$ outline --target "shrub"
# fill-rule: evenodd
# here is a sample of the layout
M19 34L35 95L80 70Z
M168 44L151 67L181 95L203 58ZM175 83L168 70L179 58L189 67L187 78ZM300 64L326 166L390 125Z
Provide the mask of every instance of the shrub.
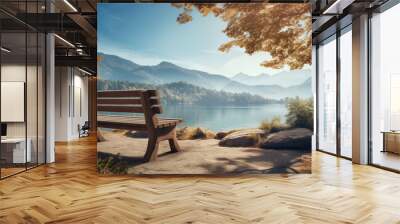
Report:
M267 132L272 133L280 131L284 129L286 129L286 125L281 123L281 121L280 117L276 116L269 120L267 119L262 122L259 128Z
M177 132L177 138L180 140L185 140L204 139L211 139L215 138L215 134L209 130L208 129L200 128L188 127L184 127L186 128L178 129Z
M297 97L298 98L289 99L287 105L288 110L288 114L286 116L286 122L290 127L295 128L306 128L312 130L313 130L313 102L312 98L306 99L301 99Z
M106 154L98 153L97 168L99 173L104 174L127 174L128 168L128 162L123 159L124 158L119 155L121 154L114 155L110 155Z

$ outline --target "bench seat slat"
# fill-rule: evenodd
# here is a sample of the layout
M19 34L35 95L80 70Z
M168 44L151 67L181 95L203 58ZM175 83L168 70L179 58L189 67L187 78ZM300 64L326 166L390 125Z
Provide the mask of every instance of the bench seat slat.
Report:
M105 97L141 97L143 93L143 92L147 92L149 95L150 96L157 96L157 94L156 90L115 90L113 91L99 91L97 92L97 96L98 98Z
M97 99L97 105L104 104L134 104L141 105L142 103L141 99L139 98L101 98Z
M125 112L130 113L128 112L135 113L144 113L144 111L143 107L139 106L124 106L106 105L98 105L97 108L98 111L105 112Z
M98 126L107 128L120 127L115 129L118 129L139 130L147 130L146 127L146 123L144 117L123 116L107 115L99 115L98 118ZM182 121L181 119L163 118L159 118L158 121L157 126L158 128L167 127L181 123Z
M104 112L117 112L136 113L143 113L145 112L143 107L140 105L128 105L130 106L124 105L108 105L100 104L102 105L97 105L97 111ZM152 112L155 113L160 114L162 111L160 105L153 105L151 108Z
M142 102L140 98L99 98L98 97L97 102L98 105L103 104L127 104L142 105ZM160 100L157 98L151 98L150 100L150 104L153 105L158 105L160 104Z

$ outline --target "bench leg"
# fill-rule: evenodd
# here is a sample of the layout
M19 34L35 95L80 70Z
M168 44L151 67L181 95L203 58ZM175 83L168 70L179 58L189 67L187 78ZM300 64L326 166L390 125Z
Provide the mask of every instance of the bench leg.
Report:
M181 151L180 147L177 140L176 136L175 136L167 141L169 141L169 144L172 152L177 152Z
M169 138L168 139L170 148L172 152L177 152L181 151L180 147L177 140L176 133L176 128L174 127L168 134Z
M157 138L155 137L150 137L148 141L147 149L144 158L146 162L147 162L156 160L159 146L159 142Z

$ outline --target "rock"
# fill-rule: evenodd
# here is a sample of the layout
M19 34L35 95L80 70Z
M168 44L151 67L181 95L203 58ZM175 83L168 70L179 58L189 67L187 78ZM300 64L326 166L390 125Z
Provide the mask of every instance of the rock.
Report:
M269 135L266 139L261 142L260 147L266 149L294 149L311 150L312 138L312 131L308 129L302 128L297 128L295 129L282 131L275 133Z
M178 130L177 131L177 138L180 140L185 140L204 139L214 139L215 137L215 133L207 129L201 128L186 127Z
M125 134L125 136L133 138L148 138L148 133L145 131L127 131Z
M250 147L258 145L261 139L264 137L265 133L263 130L259 129L242 129L244 130L239 130L229 134L222 139L219 143L220 146L233 147Z
M228 131L224 132L226 131L217 132L215 136L215 139L219 139L220 140L227 136L228 135L234 132L239 131L237 130L230 130L232 131Z

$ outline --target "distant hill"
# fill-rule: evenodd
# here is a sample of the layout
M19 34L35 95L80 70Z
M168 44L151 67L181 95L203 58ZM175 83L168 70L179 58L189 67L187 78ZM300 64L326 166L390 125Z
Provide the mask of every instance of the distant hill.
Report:
M222 75L210 74L205 72L183 68L174 64L167 62L162 62L157 65L151 66L139 66L135 63L117 56L100 53L98 55L102 58L99 64L99 70L100 78L106 80L115 80L155 84L163 84L177 82L184 82L211 89L220 90L231 80ZM131 62L132 67L126 67L128 66Z
M311 71L307 69L304 70L283 71L274 75L262 74L255 76L248 75L243 73L239 73L232 78L232 80L248 85L279 85L283 87L288 87L302 84L304 82L309 78L311 78Z
M186 83L180 82L158 85L143 84L124 81L98 80L98 90L121 90L144 89L156 89L160 91L161 98L163 105L176 104L190 104L204 106L240 106L259 105L275 103L281 103L284 101L280 101L263 98L263 97L246 93L230 93L222 91L211 90Z
M257 83L253 85L246 84L241 82L230 79L222 75L208 73L201 71L188 69L181 67L169 62L162 62L157 65L151 66L143 66L117 56L99 53L101 59L99 63L99 78L104 80L125 81L136 83L142 83L154 85L161 85L170 83L183 82L208 89L233 93L249 93L249 94L262 96L269 99L282 99L288 97L293 97L298 96L303 97L307 97L311 96L311 85L307 88L299 88L296 84L295 86L285 87L276 84L266 85Z

